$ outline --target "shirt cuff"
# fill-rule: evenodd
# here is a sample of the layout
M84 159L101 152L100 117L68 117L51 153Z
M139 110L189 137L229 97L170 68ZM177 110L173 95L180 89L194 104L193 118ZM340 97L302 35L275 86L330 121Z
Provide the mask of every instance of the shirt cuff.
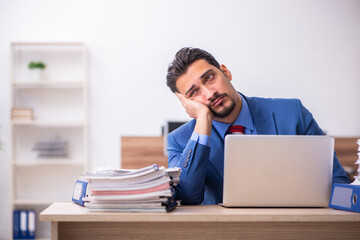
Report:
M211 136L200 134L198 134L198 133L194 131L192 134L190 139L194 141L196 141L200 144L210 147L210 144Z

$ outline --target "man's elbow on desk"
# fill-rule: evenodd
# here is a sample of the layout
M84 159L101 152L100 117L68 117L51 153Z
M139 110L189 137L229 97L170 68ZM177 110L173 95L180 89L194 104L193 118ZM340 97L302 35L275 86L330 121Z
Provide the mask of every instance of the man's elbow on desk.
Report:
M177 200L181 200L181 204L184 205L198 205L202 203L204 199L204 192L196 194L197 191L187 191L187 193L181 190L181 185L180 187L179 185L175 187L175 199Z

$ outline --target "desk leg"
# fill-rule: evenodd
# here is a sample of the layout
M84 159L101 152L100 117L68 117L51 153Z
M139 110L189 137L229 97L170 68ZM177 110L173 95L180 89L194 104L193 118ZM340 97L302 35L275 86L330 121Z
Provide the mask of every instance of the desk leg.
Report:
M58 222L51 222L51 240L58 240Z

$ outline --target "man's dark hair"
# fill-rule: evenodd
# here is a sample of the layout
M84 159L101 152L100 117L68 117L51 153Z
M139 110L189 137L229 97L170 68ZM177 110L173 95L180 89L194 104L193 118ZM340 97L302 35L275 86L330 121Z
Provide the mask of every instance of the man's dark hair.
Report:
M220 70L220 66L216 59L209 53L204 50L198 48L184 47L177 52L174 59L169 65L167 72L166 81L167 85L171 90L173 92L179 92L176 86L176 82L179 77L186 72L189 66L194 62L201 59L206 60L210 64L214 66Z

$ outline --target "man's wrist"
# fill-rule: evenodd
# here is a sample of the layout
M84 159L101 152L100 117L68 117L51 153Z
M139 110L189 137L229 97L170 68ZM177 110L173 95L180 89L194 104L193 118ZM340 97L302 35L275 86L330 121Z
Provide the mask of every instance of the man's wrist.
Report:
M199 134L198 133L194 131L191 136L190 140L198 142L198 143L203 145L208 146L210 147L211 137L211 136Z
M196 123L194 131L195 131L199 134L211 136L211 132L213 116L209 109L208 111L204 111L199 114L196 120Z

